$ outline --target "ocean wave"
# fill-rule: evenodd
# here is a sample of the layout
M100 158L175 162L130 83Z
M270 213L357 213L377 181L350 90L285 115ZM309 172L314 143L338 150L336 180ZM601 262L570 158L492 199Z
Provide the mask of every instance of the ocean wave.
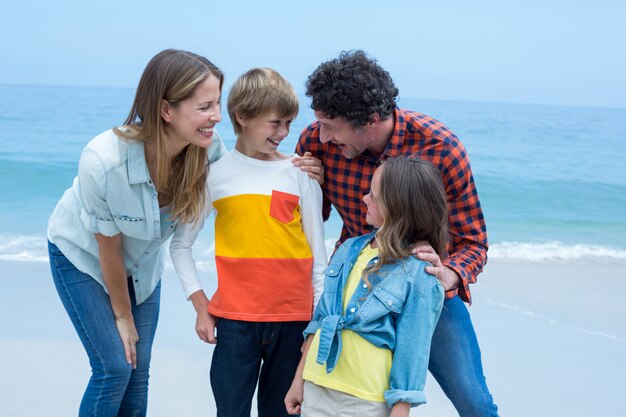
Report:
M488 253L490 258L530 260L535 261L558 259L568 260L589 257L600 257L618 259L626 259L626 250L607 246L584 244L568 244L558 241L536 242L523 242L510 241L492 244ZM47 250L47 242L45 236L23 235L10 235L0 234L0 261L48 262ZM210 242L200 238L194 247L194 257L197 261L198 270L215 270L215 264L214 260L215 248L214 242ZM325 239L325 246L329 257L333 252L336 239ZM166 264L171 267L171 262L168 255Z
M44 236L22 235L4 235L0 234L0 260L5 261L43 262L48 262L47 240Z
M491 245L488 253L490 258L502 258L528 260L544 260L559 259L568 260L589 257L599 257L619 259L626 259L626 250L619 249L607 246L584 244L577 244L569 245L559 241L551 241L535 243L521 242L510 241L512 242L504 242Z

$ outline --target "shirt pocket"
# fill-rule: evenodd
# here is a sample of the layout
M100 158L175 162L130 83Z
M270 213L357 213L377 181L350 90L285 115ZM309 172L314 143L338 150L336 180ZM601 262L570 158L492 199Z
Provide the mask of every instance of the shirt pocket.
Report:
M324 292L326 294L335 294L338 288L342 269L344 264L334 264L330 263L325 271Z
M270 216L279 221L286 224L294 220L294 212L298 206L299 202L299 196L275 190L272 190L270 209Z
M390 314L397 315L401 313L404 303L397 295L391 293L381 286L376 286L363 305L360 312L365 321L369 322Z
M145 232L146 224L146 220L144 217L124 215L119 215L113 214L114 220L121 233L125 236L138 239L146 239Z

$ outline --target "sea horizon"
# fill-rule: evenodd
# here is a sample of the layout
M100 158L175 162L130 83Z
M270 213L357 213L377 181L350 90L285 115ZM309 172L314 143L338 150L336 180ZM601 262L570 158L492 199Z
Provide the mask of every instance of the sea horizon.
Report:
M575 259L594 256L626 259L626 178L619 165L626 153L626 109L609 107L414 99L399 97L398 106L427 114L441 121L456 133L468 152L486 220L490 245L489 258L540 259ZM7 98L0 103L0 122L4 128L0 133L0 191L3 196L0 207L7 215L0 219L0 260L27 261L46 261L47 257L45 241L47 218L63 192L69 187L76 172L80 152L87 142L100 133L123 122L132 104L135 89L128 87L104 87L0 84L0 95ZM280 148L283 153L292 154L299 133L314 117L307 97L301 96L300 113ZM235 139L225 108L218 129L228 149L232 149ZM341 222L334 211L325 229L329 248L339 235ZM212 233L210 225L200 236L198 247L203 256L212 257Z

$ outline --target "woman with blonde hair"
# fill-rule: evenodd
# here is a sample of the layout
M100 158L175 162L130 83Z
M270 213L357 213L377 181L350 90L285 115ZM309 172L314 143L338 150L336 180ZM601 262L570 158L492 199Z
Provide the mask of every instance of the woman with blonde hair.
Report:
M48 226L49 255L52 274L58 293L88 355L92 373L80 406L79 416L146 416L150 355L159 313L160 281L164 263L163 243L173 236L170 247L173 261L187 296L191 298L198 313L197 330L201 338L208 318L206 307L208 300L196 283L196 271L190 248L180 244L179 236L204 218L208 165L222 156L226 151L214 127L221 119L220 109L223 73L205 57L181 50L164 50L152 58L143 72L130 113L123 126L102 133L89 142L82 152L76 177L53 211Z

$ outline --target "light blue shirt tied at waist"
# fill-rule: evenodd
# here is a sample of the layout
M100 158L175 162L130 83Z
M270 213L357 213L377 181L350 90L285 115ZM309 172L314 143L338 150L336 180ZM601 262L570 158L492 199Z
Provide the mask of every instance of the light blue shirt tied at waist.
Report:
M431 338L443 305L444 293L442 286L435 277L425 272L424 268L428 264L411 256L383 266L368 276L371 291L362 279L343 310L343 294L349 275L360 253L376 237L374 232L367 235L349 239L340 246L331 259L325 273L324 291L311 321L304 332L305 337L319 331L319 345L316 363L326 365L326 372L331 373L340 359L342 350L341 333L343 329L350 329L377 347L392 350L393 357L389 380L390 389L383 394L389 407L399 401L407 402L414 406L425 403L424 389L430 353ZM373 258L370 263L378 262L378 258Z
M137 304L140 304L150 296L160 281L164 266L165 253L162 249L164 243L173 236L172 246L183 228L177 220L169 219L169 210L160 208L157 191L151 179L145 158L144 142L120 139L111 129L92 139L83 150L79 163L78 174L70 188L66 190L50 217L47 234L50 241L55 244L78 270L91 276L106 289L98 256L98 245L94 235L98 233L107 236L113 236L121 233L123 238L123 257L127 276L132 276ZM180 276L186 296L200 289L197 285L187 283L199 281L188 278L197 274L190 247L178 248L172 254L172 260ZM226 150L218 134L214 130L213 141L208 150L209 161L214 162L224 154Z

